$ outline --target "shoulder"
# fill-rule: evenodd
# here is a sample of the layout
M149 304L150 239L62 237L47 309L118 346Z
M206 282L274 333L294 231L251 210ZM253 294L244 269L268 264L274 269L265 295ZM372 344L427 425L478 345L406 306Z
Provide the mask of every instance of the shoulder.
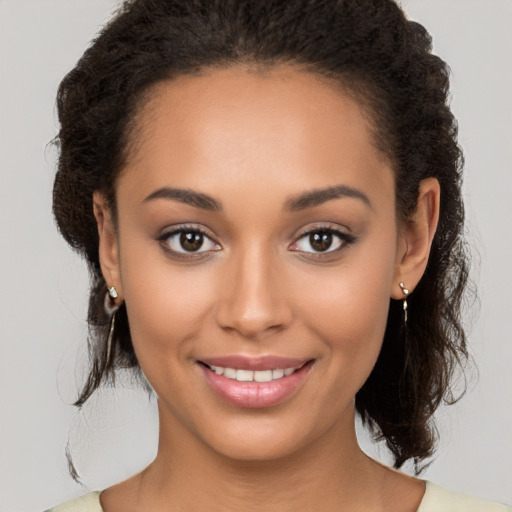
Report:
M423 499L417 512L512 512L512 507L471 497L460 493L448 490L430 482L426 482L426 491Z
M50 509L45 512L103 512L100 503L100 491L96 492L93 492L62 504Z

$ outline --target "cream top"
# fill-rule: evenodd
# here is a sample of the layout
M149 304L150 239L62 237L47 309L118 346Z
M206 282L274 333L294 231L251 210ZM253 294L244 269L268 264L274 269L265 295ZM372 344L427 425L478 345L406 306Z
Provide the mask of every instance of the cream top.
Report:
M426 480L426 491L417 512L512 512L512 507L479 499L445 489ZM100 496L101 492L97 491L60 505L45 512L103 512L100 502Z

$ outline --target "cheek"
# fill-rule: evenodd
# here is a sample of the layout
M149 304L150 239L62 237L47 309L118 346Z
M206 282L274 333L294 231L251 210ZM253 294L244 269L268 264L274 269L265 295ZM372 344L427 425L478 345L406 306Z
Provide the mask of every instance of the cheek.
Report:
M363 384L373 367L380 351L386 326L390 299L390 292L394 275L395 262L394 237L383 238L383 243L370 249L362 247L354 250L353 254L346 258L347 263L323 276L317 276L317 280L309 279L303 283L303 289L308 290L309 294L302 294L302 300L300 304L300 314L310 328L322 342L330 354L332 365L333 379L341 380L345 383L349 380L354 383L355 391Z
M186 358L192 348L191 341L197 335L207 312L214 291L210 282L208 268L177 266L166 261L164 256L153 247L148 249L143 246L132 248L122 260L123 291L125 296L132 339L137 356L142 366L144 361L164 361L165 354L176 353Z

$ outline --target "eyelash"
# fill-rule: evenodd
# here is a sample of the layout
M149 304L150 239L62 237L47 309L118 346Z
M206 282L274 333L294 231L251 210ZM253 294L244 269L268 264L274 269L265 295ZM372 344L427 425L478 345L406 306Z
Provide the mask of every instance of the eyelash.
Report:
M169 242L170 238L179 234L192 233L201 235L203 238L220 247L207 232L198 226L190 225L183 225L169 231L166 231L156 238L157 240L165 251L173 257L183 259L194 259L194 261L200 260L209 257L212 251L177 251L171 248ZM215 249L214 252L215 252L221 249Z
M201 227L192 225L183 225L163 233L157 237L157 240L165 251L173 257L183 259L193 259L197 261L211 256L211 252L216 252L221 249L220 245L204 230ZM331 257L341 251L346 247L357 241L356 237L331 226L325 225L318 225L300 234L288 248L293 252L299 252L304 257L311 259L323 259ZM191 233L200 235L220 248L217 249L203 251L177 251L171 248L168 240L175 235ZM324 251L303 251L292 248L301 241L316 233L328 234L333 235L339 239L340 246L332 250L328 249Z
M293 242L291 247L299 243L299 242L316 233L328 234L333 235L339 239L340 245L339 247L332 250L329 248L325 251L312 252L302 251L296 251L302 253L303 257L311 259L323 259L331 257L350 245L357 241L357 237L332 226L326 225L318 225L311 228L304 232Z

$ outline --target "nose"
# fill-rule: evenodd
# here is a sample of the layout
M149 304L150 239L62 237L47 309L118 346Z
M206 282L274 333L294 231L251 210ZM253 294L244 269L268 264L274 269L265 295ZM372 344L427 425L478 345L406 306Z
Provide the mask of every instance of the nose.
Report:
M253 247L226 262L226 272L222 272L219 298L216 309L216 321L221 328L228 331L235 331L245 338L258 338L270 332L275 332L285 329L290 323L292 316L290 305L287 300L282 280L279 275L280 269L275 257L264 251L261 247Z

